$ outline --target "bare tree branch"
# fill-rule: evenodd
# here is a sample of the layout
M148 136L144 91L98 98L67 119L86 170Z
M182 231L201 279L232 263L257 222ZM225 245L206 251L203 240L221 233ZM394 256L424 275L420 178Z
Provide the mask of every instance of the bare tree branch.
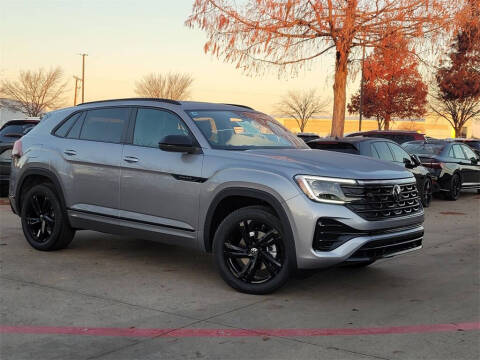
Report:
M14 81L2 80L0 88L0 94L15 101L19 104L12 106L17 110L22 112L28 116L39 116L49 110L51 110L64 106L64 100L63 96L67 83L62 81L63 77L63 73L62 68L58 67L47 71L40 69L33 71L22 71L19 75L18 80Z
M136 83L135 92L138 96L144 97L161 98L177 100L184 100L190 97L190 88L194 80L192 76L188 74L177 73L159 74L152 73L144 76L141 80Z
M281 100L277 105L277 111L281 114L295 119L300 129L300 132L303 132L308 122L312 116L325 112L326 107L330 104L330 100L323 100L316 95L316 91L313 89L301 92L299 91L289 91Z

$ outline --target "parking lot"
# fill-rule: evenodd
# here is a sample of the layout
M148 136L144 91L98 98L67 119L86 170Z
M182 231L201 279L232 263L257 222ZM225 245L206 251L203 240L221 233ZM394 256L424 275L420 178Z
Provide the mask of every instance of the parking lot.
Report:
M478 359L480 355L479 235L480 231L480 195L469 191L454 203L437 199L427 211L423 250L409 255L380 261L365 269L336 268L298 275L277 293L267 296L251 296L232 291L217 275L210 256L181 248L87 231L78 232L69 249L50 253L34 251L23 238L19 218L13 215L5 199L0 200L1 298L2 302L1 335L1 359L181 359L188 358L245 359Z

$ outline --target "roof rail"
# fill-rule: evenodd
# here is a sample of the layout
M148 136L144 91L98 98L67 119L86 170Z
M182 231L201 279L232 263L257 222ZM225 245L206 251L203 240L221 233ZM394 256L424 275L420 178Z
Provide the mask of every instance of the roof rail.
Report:
M76 105L78 106L88 104L92 104L109 102L122 101L155 101L173 104L176 105L181 105L181 103L175 100L159 98L122 98L120 99L101 100L97 101L86 102Z
M254 110L253 108L248 106L236 104L225 103L222 105L227 105L239 107L245 108L247 109Z

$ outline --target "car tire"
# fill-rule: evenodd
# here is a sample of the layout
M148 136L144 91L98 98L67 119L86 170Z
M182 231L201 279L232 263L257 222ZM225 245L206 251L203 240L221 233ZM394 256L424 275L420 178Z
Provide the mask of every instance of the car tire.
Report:
M421 201L424 208L428 208L430 206L432 198L432 181L428 176L423 183L422 196L422 201Z
M75 230L71 228L58 196L53 186L46 184L34 185L22 197L21 221L23 231L26 239L33 248L43 251L50 251L62 249L68 246L71 242L75 234Z
M462 184L461 181L459 174L455 173L450 180L448 192L445 193L446 199L453 201L457 200L459 198Z
M215 264L221 276L228 285L241 292L252 294L268 294L280 288L286 283L295 267L295 254L292 242L277 216L269 208L262 206L248 206L235 211L228 215L220 224L215 234L213 242L213 249Z

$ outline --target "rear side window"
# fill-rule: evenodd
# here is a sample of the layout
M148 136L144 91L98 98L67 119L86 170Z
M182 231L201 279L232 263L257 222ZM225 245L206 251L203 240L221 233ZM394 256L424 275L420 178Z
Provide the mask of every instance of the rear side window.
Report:
M81 114L83 115L79 117L73 126L69 131L66 137L70 139L78 139L80 135L80 133L82 126L83 122L82 120L84 117L84 113Z
M455 158L458 159L466 159L465 154L464 154L460 145L453 145L453 153Z
M66 137L70 130L74 125L76 121L80 118L81 114L82 113L78 113L72 116L66 121L56 130L55 135L56 135L60 137Z
M397 162L403 162L405 158L406 159L410 159L410 155L404 150L399 146L395 144L391 143L388 144L388 145L394 155L396 163Z
M120 143L121 141L122 135L128 121L130 109L128 108L110 108L106 109L88 110L80 134L80 139L116 143Z
M389 148L386 142L376 142L372 144L372 155L382 160L390 161L394 161L394 159L392 153Z
M140 108L137 112L133 140L133 144L143 146L157 148L166 135L189 135L188 131L179 117L167 111L154 109Z
M469 147L465 145L462 145L463 150L465 153L468 159L472 159L472 158L476 159L477 157L475 153Z

